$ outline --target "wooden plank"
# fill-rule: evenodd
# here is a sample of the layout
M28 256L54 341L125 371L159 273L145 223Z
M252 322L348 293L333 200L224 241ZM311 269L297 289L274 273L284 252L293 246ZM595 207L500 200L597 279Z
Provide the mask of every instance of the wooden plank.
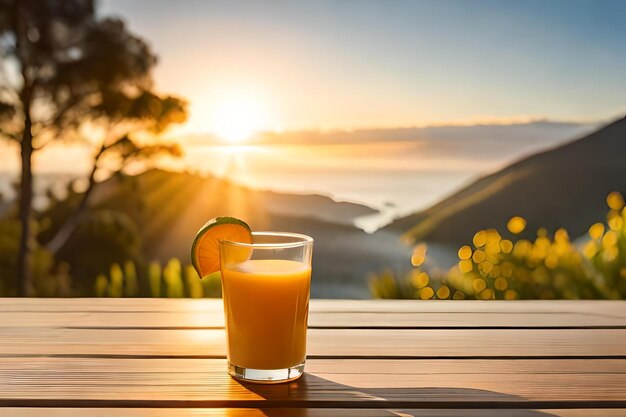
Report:
M555 301L483 302L470 301L434 302L403 300L311 300L310 326L314 328L464 328L626 328L626 302L584 301ZM143 299L0 299L0 327L20 326L47 327L103 327L152 328L221 328L224 324L221 300Z
M509 357L513 358L542 357L626 357L626 330L621 329L613 330L598 329L594 330L554 330L550 329L520 330L401 330L395 329L375 330L313 329L308 332L307 353L312 357L405 357L409 358L448 357ZM225 330L139 330L83 329L16 327L4 327L2 331L2 343L0 347L0 355L74 355L204 357L225 357Z
M17 312L65 312L69 311L90 312L118 312L122 313L133 312L165 312L188 311L219 311L223 308L221 299L176 299L154 298L0 298L0 312L10 311Z
M373 409L298 409L294 408L274 409L237 409L233 408L199 409L195 408L187 409L95 408L0 408L0 417L87 417L91 416L104 417L211 417L215 416L236 417L406 417L410 416L419 417L491 417L548 417L552 416L563 417L626 417L626 410L620 409L546 410L534 410L518 409L514 410L492 409L442 409L434 411L430 409L389 410Z
M340 312L312 311L309 318L309 327L314 328L410 328L414 329L427 328L495 328L503 329L514 328L626 328L626 317L610 316L599 314L566 312L548 313L525 313L507 314L492 312L477 313L459 312L423 313L409 312L392 313ZM224 327L224 317L221 309L216 311L147 312L82 312L78 311L56 312L0 312L0 327L24 327L116 328L149 329L203 329Z
M593 314L603 316L626 317L626 301L586 300L536 300L514 301L467 301L461 300L449 301L393 300L311 300L311 312L407 313L472 313L476 314L491 313L513 314L526 313L532 314L545 313L560 313ZM124 299L106 298L74 298L70 299L48 298L0 298L0 311L29 312L66 312L71 311L92 312L96 311L105 312L210 312L222 310L221 299L161 299L139 298Z
M530 360L508 361L459 360L434 361L430 360L312 360L307 363L307 373L301 380L289 384L269 385L241 384L226 375L225 360L128 359L124 360L100 359L38 358L2 358L0 362L0 406L34 406L129 407L228 407L273 408L277 407L348 408L483 408L487 407L552 408L626 407L626 360Z
M552 416L563 417L626 417L626 410L620 409L545 410L535 410L517 409L513 410L493 409L442 409L434 411L430 409L389 410L373 409L298 409L294 408L274 409L237 409L231 408L205 409L184 409L98 408L0 408L0 417L87 417L91 416L104 417L211 417L215 416L236 417L406 417L410 416L419 417L491 417L548 417Z
M479 302L473 301L431 302L408 300L312 300L309 323L312 328L335 328L358 327L381 328L547 328L626 328L626 302L586 301L561 301ZM149 299L15 299L5 298L0 300L0 327L22 326L47 327L204 328L221 328L224 324L221 300Z
M413 410L421 414L401 414L389 410L339 409L304 409L300 408L266 409L219 408L215 409L128 409L65 408L0 408L0 417L84 417L88 416L109 417L211 417L215 416L236 417L398 417L404 415L422 416L421 412L426 410ZM460 414L442 414L444 416L455 417ZM431 414L433 410L428 410Z

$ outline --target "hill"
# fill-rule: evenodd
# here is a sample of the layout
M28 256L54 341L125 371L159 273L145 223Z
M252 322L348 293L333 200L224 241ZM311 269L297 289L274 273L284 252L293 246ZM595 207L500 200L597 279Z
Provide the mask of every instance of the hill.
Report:
M386 233L370 235L352 225L356 217L374 213L374 209L353 203L337 202L321 195L298 195L250 189L219 178L159 170L151 170L136 176L110 179L98 185L91 200L90 210L109 209L125 213L138 227L143 258L147 261L158 260L165 262L174 257L189 264L190 245L197 231L209 219L223 214L245 219L254 230L279 230L303 233L315 238L312 294L316 297L368 298L367 274L387 266L408 268L409 250L398 242L397 235ZM52 217L59 216L65 201L47 213Z
M523 216L528 222L526 236L533 236L537 228L544 226L550 231L564 226L574 238L582 235L592 223L603 219L606 212L605 198L608 193L615 190L626 193L626 119L620 119L582 138L556 148L523 159L499 171L478 180L426 210L397 220L384 229L388 231L404 233L404 237L411 241L423 240L456 245L467 243L477 230L492 227L505 231L507 221L514 215Z

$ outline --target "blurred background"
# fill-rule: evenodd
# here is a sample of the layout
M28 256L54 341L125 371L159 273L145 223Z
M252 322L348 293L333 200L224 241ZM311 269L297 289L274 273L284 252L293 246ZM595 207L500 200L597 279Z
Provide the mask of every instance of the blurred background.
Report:
M0 296L220 297L219 275L200 281L190 264L190 245L198 229L210 218L226 214L246 220L254 230L283 230L305 233L316 239L311 296L325 298L504 299L626 298L626 121L626 43L626 4L622 1L282 1L0 0Z

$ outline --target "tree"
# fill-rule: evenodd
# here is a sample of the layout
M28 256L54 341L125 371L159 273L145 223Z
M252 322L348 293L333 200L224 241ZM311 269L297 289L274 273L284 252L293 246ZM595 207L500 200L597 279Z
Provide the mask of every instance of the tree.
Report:
M123 170L129 163L164 153L179 154L181 149L174 145L153 143L149 134L160 133L172 123L185 121L187 104L179 98L159 95L152 91L151 71L158 60L143 40L129 32L122 20L95 16L94 0L0 0L0 50L2 57L0 68L0 136L19 144L21 163L19 195L19 212L21 229L16 279L18 294L28 295L30 287L30 247L33 239L31 227L33 186L32 158L34 153L55 141L83 141L93 147L93 167L88 178L88 186L73 214L47 246L53 253L58 251L76 228L97 180L97 171L104 168L112 172Z

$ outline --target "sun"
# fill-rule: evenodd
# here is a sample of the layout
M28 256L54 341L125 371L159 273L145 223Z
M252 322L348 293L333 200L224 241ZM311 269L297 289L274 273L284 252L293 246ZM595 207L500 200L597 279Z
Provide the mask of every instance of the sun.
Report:
M231 96L220 99L213 107L211 121L211 131L221 139L235 144L244 142L249 139L254 133L264 128L267 123L267 112L258 100L251 96L238 95L236 96Z

